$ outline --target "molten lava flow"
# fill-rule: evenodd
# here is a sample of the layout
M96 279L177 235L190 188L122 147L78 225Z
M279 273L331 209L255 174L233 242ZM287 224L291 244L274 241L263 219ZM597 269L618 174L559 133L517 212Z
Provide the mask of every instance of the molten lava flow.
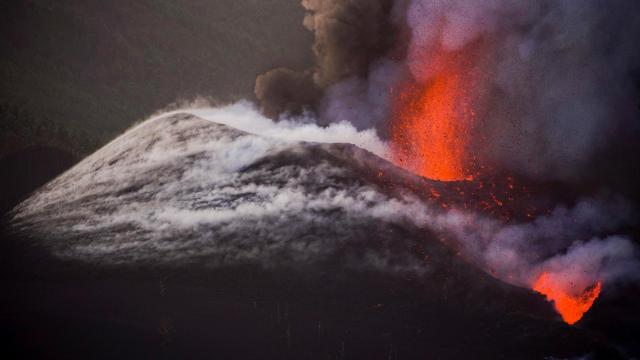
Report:
M445 181L475 180L471 182L452 184L435 184L424 191L430 199L438 202L443 209L455 206L478 210L493 217L497 216L506 221L511 221L515 217L530 219L543 210L533 206L522 206L521 200L528 196L529 191L523 186L517 187L510 176L506 180L494 179L500 172L482 161L482 154L476 154L489 145L484 143L483 128L476 118L476 111L482 112L478 105L490 106L482 97L489 94L485 77L493 68L490 55L491 39L483 39L459 49L434 48L425 50L420 61L410 63L413 79L396 87L392 106L391 137L391 153L394 163L429 179ZM599 281L587 288L582 287L579 291L570 291L566 283L546 272L541 274L532 286L533 290L546 296L566 323L575 324L589 310L600 293L602 285ZM492 275L505 280L504 274L492 273ZM509 275L508 281L514 281Z
M553 301L555 308L562 317L565 322L571 325L574 324L582 318L585 313L589 310L600 293L602 284L599 280L595 285L583 290L581 294L577 295L573 295L568 293L552 279L549 273L544 272L537 279L533 286L533 290L546 296L548 301Z
M431 179L446 181L467 180L471 172L468 165L470 159L468 146L474 114L470 107L473 72L463 54L442 51L429 61L433 76L424 83L414 82L402 86L395 102L391 133L394 162L418 174Z

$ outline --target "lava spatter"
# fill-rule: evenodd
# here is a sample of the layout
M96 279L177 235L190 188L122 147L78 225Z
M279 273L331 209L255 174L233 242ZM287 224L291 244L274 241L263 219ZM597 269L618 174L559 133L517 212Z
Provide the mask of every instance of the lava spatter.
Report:
M470 62L469 54L464 51L453 52L440 49L424 62L432 76L423 81L415 80L400 85L395 99L391 129L393 159L395 163L417 174L433 180L446 181L470 180L473 172L471 168L472 152L469 148L472 129L476 114L473 108L473 104L479 94L476 87L478 75L477 66ZM479 51L475 48L468 51L474 54Z
M543 272L537 279L533 285L533 290L546 296L547 300L553 302L555 308L562 318L566 323L572 325L579 321L583 316L592 306L594 302L599 295L602 287L601 281L597 281L594 285L582 290L579 294L573 294L569 292L551 276L549 272Z

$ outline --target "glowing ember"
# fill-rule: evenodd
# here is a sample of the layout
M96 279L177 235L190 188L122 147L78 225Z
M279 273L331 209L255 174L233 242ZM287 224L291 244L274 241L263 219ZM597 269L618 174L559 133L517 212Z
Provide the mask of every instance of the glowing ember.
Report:
M543 272L533 285L533 290L546 296L548 301L553 301L555 308L562 317L565 322L572 325L581 319L585 313L589 310L600 293L602 284L599 280L595 285L583 290L581 294L573 295L568 293L558 284L552 279L549 273Z
M470 130L474 114L470 107L470 91L473 75L461 54L442 52L429 62L434 74L430 80L424 83L412 83L404 86L396 100L391 132L392 136L394 162L418 174L431 179L446 181L467 180L471 172L468 168L469 159L467 146L470 139Z

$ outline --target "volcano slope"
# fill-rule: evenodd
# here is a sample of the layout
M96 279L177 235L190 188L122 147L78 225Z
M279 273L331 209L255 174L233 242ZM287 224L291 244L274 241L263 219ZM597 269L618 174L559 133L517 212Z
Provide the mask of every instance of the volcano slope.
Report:
M619 354L589 331L564 325L539 294L502 283L462 260L423 225L431 205L410 189L422 187L425 181L354 145L296 142L255 135L180 112L151 119L135 127L42 188L15 209L6 244L14 244L4 276L3 312L11 355L82 357L149 357L288 358L297 359L528 358L593 356L597 358L616 358Z

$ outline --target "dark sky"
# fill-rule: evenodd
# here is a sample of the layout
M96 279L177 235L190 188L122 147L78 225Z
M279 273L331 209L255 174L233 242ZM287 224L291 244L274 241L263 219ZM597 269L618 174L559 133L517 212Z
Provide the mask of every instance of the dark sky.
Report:
M298 70L311 64L311 34L302 27L303 11L298 0L175 0L148 0L122 1L82 0L50 1L0 0L0 78L0 103L18 106L35 117L85 131L102 138L113 137L133 122L181 98L192 98L197 95L210 96L224 100L252 96L256 75L277 66L288 66Z

